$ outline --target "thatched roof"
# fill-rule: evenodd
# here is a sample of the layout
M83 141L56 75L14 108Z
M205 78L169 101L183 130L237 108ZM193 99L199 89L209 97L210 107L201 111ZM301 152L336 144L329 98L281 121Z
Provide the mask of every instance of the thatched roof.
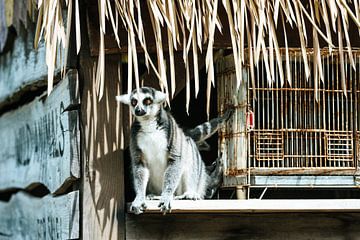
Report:
M96 76L100 99L103 91L104 72L104 38L106 21L110 22L120 47L118 34L119 24L123 24L128 34L128 80L129 92L132 88L133 77L137 88L139 87L138 56L135 45L139 42L145 53L145 61L148 67L154 71L158 78L161 88L171 96L175 93L176 83L174 56L174 50L183 50L183 60L187 67L189 63L189 55L194 56L194 88L196 96L199 90L199 81L197 59L199 51L206 51L206 69L208 76L208 94L214 81L213 46L215 32L228 27L230 31L232 46L236 70L236 80L238 86L242 79L241 70L245 60L245 50L248 54L251 68L257 65L261 56L267 61L275 58L280 75L281 85L287 80L287 71L283 67L276 33L283 29L283 36L285 43L286 68L289 69L288 52L287 25L298 32L305 67L306 77L310 79L309 60L306 53L306 47L312 47L314 51L312 62L317 75L323 82L322 66L319 39L325 40L331 53L333 47L338 47L340 54L340 60L344 58L344 54L348 54L352 65L355 69L352 55L351 42L348 32L350 20L360 30L360 0L312 0L308 1L294 0L244 0L238 1L224 0L220 1L216 0L146 0L147 9L141 9L141 0L98 0L99 13L100 45L98 65ZM63 20L61 13L61 1L38 0L39 15L36 43L42 35L47 43L47 57L49 68L49 92L52 85L52 73L55 62L56 46L60 41L67 50L70 31L65 32ZM142 18L143 11L148 11L157 45L157 62L153 63L147 50ZM66 0L66 4L69 10L67 22L76 21L76 28L77 50L79 51L81 42L78 0ZM218 15L219 8L224 8L227 15L227 22L220 22ZM305 24L311 25L312 46L307 46L309 34ZM190 74L186 74L188 106L190 91ZM164 61L164 54L169 54L170 62L167 66ZM168 53L164 53L164 42L168 42ZM168 85L166 75L169 70L171 78ZM71 19L71 11L75 10L75 19ZM337 41L331 38L333 34L337 35ZM345 82L345 75L342 73L342 81ZM345 72L343 63L340 70ZM162 32L167 32L165 40ZM338 46L333 43L338 41ZM272 77L269 70L268 76Z

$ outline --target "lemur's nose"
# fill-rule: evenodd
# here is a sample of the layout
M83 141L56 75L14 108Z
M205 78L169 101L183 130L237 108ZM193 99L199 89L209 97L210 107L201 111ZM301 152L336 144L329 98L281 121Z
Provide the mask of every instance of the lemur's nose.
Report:
M143 109L137 108L135 110L135 115L138 116L142 116L146 114L146 113Z

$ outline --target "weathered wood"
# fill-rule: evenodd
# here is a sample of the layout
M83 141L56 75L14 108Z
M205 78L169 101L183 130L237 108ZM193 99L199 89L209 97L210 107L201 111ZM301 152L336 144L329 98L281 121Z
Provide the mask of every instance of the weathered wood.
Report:
M10 51L8 51L4 54L0 55L0 109L4 105L17 100L19 92L29 89L33 89L42 86L46 86L48 69L46 63L46 56L45 54L46 48L43 41L40 42L37 50L34 49L34 45L35 25L29 23L28 27L26 30L22 27L18 28L17 36ZM57 65L55 68L55 77L61 71L60 67L64 59L58 53L57 60Z
M328 168L324 167L323 168L315 169L316 168L311 169L307 168L296 168L292 169L286 168L268 169L254 168L250 168L251 173L255 175L264 175L268 176L275 175L310 175L341 176L354 176L356 172L356 169L352 168L340 168L336 169L328 167Z
M8 30L6 22L6 11L5 4L4 0L0 0L0 53L2 52L5 46L5 44L7 40L8 34Z
M82 133L83 181L82 185L83 191L82 235L84 239L123 239L125 234L124 219L125 210L124 189L124 168L123 151L122 146L124 145L122 131L123 126L122 117L122 106L115 101L115 96L120 94L121 85L118 76L118 65L120 58L119 56L106 56L106 66L104 94L100 101L97 94L97 89L92 69L96 69L96 60L86 57L80 59L80 71L83 82L83 89L81 111L82 113L81 120L83 132Z
M224 112L230 107L235 107L235 112L228 122L225 128L221 129L219 136L219 154L222 158L222 162L224 162L225 170L223 185L227 187L238 186L237 195L239 199L246 199L247 195L243 188L239 185L245 185L248 183L238 184L241 183L240 178L246 180L245 176L247 175L248 147L247 116L248 106L247 107L248 95L248 75L245 69L242 70L241 81L237 87L235 72L235 65L232 54L227 56L219 59L216 64L216 71L218 88L217 92L218 100L218 106L219 112Z
M201 200L197 201L187 200L174 200L172 203L172 213L199 213L203 212L210 213L248 213L250 212L259 213L292 212L310 212L314 213L325 212L360 212L360 200L356 199L334 199L318 200L314 199L308 200L261 200L253 199L251 200ZM146 201L147 208L145 213L157 213L162 214L159 209L159 200L152 200L150 201Z
M63 196L55 197L50 196L50 195L43 198L35 198L21 192L13 196L9 202L0 202L0 239L8 240L25 239L75 239L79 238L79 193L76 191Z
M132 214L127 214L126 235L127 239L213 239L237 239L258 240L262 239L279 240L295 240L318 239L334 240L345 239L353 240L360 239L360 213L323 213L319 214L309 213L278 213L276 214L168 214L164 216L155 214L145 214L137 216Z
M67 183L75 178L79 178L79 142L78 111L70 111L79 104L77 72L72 69L66 76L54 89L50 96L46 98L46 94L37 98L31 103L11 112L5 114L0 117L0 186L1 191L8 188L25 188L30 185L36 183L43 183L52 193L59 192L65 188Z
M355 175L349 176L334 175L332 176L312 176L308 175L288 176L262 176L256 175L251 177L251 185L256 186L282 187L306 187L313 188L314 186L319 187L331 187L335 188L338 187L349 188L353 187L358 188L359 184L354 176Z

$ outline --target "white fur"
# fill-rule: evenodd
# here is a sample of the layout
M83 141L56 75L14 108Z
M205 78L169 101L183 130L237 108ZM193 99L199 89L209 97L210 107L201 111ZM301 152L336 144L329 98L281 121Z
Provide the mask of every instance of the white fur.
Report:
M116 96L116 101L129 105L130 101L130 94L122 94L124 95L120 95Z
M138 147L140 148L144 155L144 160L146 161L149 171L150 175L149 180L148 187L153 194L160 195L162 191L162 185L164 181L164 173L167 165L168 153L167 144L167 139L164 131L156 129L156 120L151 121L141 122L142 130L138 135L137 138Z

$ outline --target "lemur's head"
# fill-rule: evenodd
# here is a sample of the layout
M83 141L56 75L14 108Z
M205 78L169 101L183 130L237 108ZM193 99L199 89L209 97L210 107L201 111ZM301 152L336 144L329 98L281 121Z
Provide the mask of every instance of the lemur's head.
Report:
M149 87L144 87L137 89L133 90L131 94L125 94L116 96L116 100L125 104L129 105L133 115L139 120L147 120L151 119L156 116L162 104L166 99L166 94Z

